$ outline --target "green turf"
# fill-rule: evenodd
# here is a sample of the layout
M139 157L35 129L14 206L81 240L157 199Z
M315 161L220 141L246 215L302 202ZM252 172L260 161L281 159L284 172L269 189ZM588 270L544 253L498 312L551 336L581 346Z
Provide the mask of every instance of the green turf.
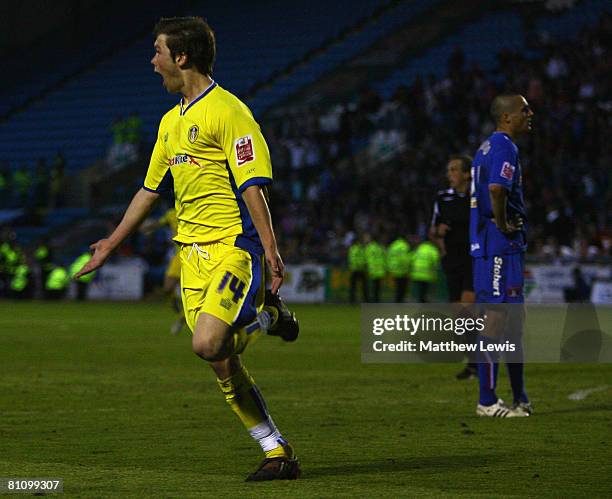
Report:
M189 335L173 337L167 332L172 316L163 304L66 304L0 302L0 476L63 477L66 497L356 497L451 496L472 497L519 496L611 496L612 390L603 389L578 402L567 399L573 391L612 384L612 365L527 365L526 374L529 392L537 412L531 419L481 420L474 415L477 383L454 381L458 365L363 365L360 360L359 309L340 306L295 306L302 323L302 336L296 344L284 344L277 338L263 338L246 353L245 362L265 396L278 426L299 451L304 478L290 482L247 484L242 481L260 459L259 450L226 405L207 366L191 353ZM500 375L500 396L509 396L504 373Z

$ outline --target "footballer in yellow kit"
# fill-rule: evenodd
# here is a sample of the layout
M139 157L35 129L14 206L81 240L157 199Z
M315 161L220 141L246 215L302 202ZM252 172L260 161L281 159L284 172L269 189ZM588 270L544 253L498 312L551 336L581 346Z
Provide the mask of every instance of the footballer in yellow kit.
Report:
M234 96L213 82L202 94L185 107L180 103L162 117L157 138L144 184L145 189L154 192L162 191L169 175L173 178L178 222L175 240L180 246L182 295L187 323L192 331L199 314L203 309L232 326L244 326L253 320L263 305L264 273L262 262L263 248L241 194L248 186L269 184L272 179L270 155L259 126L246 106Z
M248 108L234 96L217 85L211 77L216 51L214 32L203 19L198 17L162 18L155 27L155 53L151 62L169 92L183 94L180 103L163 116L143 187L135 194L120 223L109 236L91 245L95 252L91 259L75 276L81 276L100 268L112 253L139 226L158 200L166 182L173 179L178 232L174 239L180 246L182 299L188 325L192 331L192 350L213 369L218 385L227 403L251 436L260 446L265 456L256 470L247 476L246 481L261 481L295 479L300 476L300 465L293 448L284 438L272 418L260 391L242 362L240 354L252 339L263 332L293 342L299 334L299 322L277 293L284 279L284 265L277 246L265 191L272 178L269 152L259 127ZM264 290L263 258L270 267L271 290Z

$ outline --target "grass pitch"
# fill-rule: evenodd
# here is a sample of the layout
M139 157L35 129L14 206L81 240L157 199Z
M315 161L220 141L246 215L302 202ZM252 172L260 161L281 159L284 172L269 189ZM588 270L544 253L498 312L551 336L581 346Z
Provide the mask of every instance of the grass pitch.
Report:
M526 365L527 388L537 413L531 418L502 420L476 418L477 384L474 380L459 382L453 378L460 365L363 365L360 360L359 308L346 306L294 306L301 319L302 335L296 344L285 344L277 338L265 337L247 351L244 361L265 396L277 425L298 450L304 474L297 482L243 483L262 457L261 452L226 405L206 364L191 353L189 333L170 337L171 312L162 304L54 303L0 302L0 477L63 477L66 497L381 497L612 496L612 388L602 388L579 400L567 399L573 392L612 385L612 365ZM506 374L500 373L499 396L510 399Z

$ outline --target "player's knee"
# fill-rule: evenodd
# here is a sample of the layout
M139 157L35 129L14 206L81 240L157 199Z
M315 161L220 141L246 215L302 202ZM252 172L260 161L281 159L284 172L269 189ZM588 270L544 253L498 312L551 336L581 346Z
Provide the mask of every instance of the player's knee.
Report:
M192 348L194 353L203 359L210 362L223 360L229 356L223 341L216 340L215 338L205 337L197 337L194 335L192 342Z

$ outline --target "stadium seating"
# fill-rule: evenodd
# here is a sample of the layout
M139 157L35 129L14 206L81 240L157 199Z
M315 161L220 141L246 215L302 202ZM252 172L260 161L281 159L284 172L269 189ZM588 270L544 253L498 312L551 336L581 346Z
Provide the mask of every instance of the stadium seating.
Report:
M399 85L412 83L417 76L425 77L430 74L437 78L444 76L447 72L447 62L450 55L457 47L462 49L466 57L466 65L477 63L484 71L491 71L496 65L498 52L503 49L518 50L531 57L542 55L527 50L525 46L525 35L521 19L516 10L507 9L489 14L477 21L465 25L456 33L451 34L440 43L428 49L420 56L410 59L404 67L398 69L389 77L373 86L384 98L388 98ZM535 28L539 32L545 31L554 37L560 39L573 37L586 26L595 22L602 12L610 9L610 2L605 0L587 0L580 3L580 8L570 9L559 14L549 14L537 19Z
M279 101L303 87L313 82L324 73L339 65L374 43L378 39L408 22L413 18L436 5L441 0L417 0L413 2L405 2L397 4L382 13L381 17L369 19L365 26L352 32L325 50L311 58L308 62L296 68L289 74L278 79L268 86L263 88L247 101L248 105L256 113Z
M20 217L24 214L24 210L20 208L14 208L12 209L4 209L0 210L0 226L9 224Z
M254 84L265 80L276 71L282 70L291 63L299 61L308 51L317 49L325 43L338 37L342 31L370 15L382 2L375 0L352 2L346 0L325 3L319 2L304 3L273 0L261 5L262 9L245 13L248 26L245 30L235 24L232 19L219 17L219 22L214 23L219 47L215 74L229 89L238 94L242 94ZM208 19L213 23L212 12ZM241 36L237 36L237 27Z
M71 222L76 219L86 217L89 211L85 208L67 208L57 208L50 211L46 214L43 224L50 229L56 229L56 228Z
M16 243L24 247L36 244L37 241L49 235L49 227L38 227L34 226L30 227L18 227L15 229L16 239Z
M501 11L488 15L476 22L463 26L459 31L448 36L439 44L426 50L422 55L409 60L408 64L394 72L389 78L374 85L383 97L389 97L400 84L411 84L418 75L424 77L430 74L437 78L444 76L447 72L447 62L449 57L456 48L461 48L466 55L466 62L468 66L472 63L476 63L485 71L490 70L495 66L497 54L503 48L522 49L524 37L522 31L520 17L511 11ZM504 37L499 36L500 31L504 31Z
M600 15L606 11L610 12L612 8L611 4L609 0L585 0L580 3L579 8L570 10L559 15L544 16L536 21L536 29L539 31L546 31L552 36L560 41L566 38L570 38L574 37L586 26L596 23Z
M308 61L288 74L274 78L270 85L262 87L248 102L256 114L300 89L420 13L441 1L419 0L388 5L378 18L363 22L373 12L385 4L379 0L331 2L289 3L274 0L253 8L248 2L233 2L243 22L237 23L235 17L227 16L226 6L201 4L192 9L202 12L216 29L219 49L215 76L223 86L238 94L246 93L255 84L268 80L310 53ZM59 150L64 150L68 169L79 168L103 157L112 140L109 127L115 118L136 111L143 117L145 141L153 139L160 115L177 99L164 94L148 63L151 53L151 40L148 34L70 80L42 100L35 102L0 126L0 157L14 168L24 163L31 166L40 157L50 158ZM418 74L439 76L445 72L448 55L458 46L467 54L467 63L477 62L486 71L495 65L496 52L502 48L523 49L522 23L518 15L510 11L499 11L464 27L407 64L375 86L385 98L401 83L409 83ZM49 71L42 71L39 77L14 93L3 87L2 111L23 102L33 95L60 82L67 76L103 54L109 45L94 40L75 56L52 58ZM610 3L605 0L584 0L579 7L557 15L550 15L537 20L537 28L557 37L571 36L599 15ZM130 36L126 34L107 43L116 45ZM107 21L97 28L112 34ZM502 28L505 36L498 36Z
M4 97L0 101L0 117L16 111L31 100L40 98L63 82L89 67L112 50L127 44L145 30L150 30L151 23L162 14L162 8L153 4L147 4L147 9L143 10L141 0L122 5L121 9L116 8L116 2L110 1L103 6L98 5L95 10L85 10L79 14L79 27L74 26L74 14L66 24L46 35L32 46L27 48L27 58L21 50L12 50L3 61L3 66L13 74L23 75L23 79L6 78L0 81L0 91ZM130 29L116 29L117 26L130 26ZM76 34L80 29L84 32L81 37ZM91 22L92 16L97 22Z
M21 164L32 165L40 157L51 158L59 149L64 152L68 169L80 168L104 156L111 143L110 125L117 117L136 112L142 117L145 143L152 141L161 116L178 98L164 93L158 77L152 74L152 68L149 62L153 54L151 36L148 34L70 80L42 100L35 102L22 112L15 114L8 122L0 124L0 157L14 168ZM237 16L227 16L227 5L203 3L191 9L204 15L215 29L219 46L218 61L215 74L221 85L239 95L255 83L286 67L291 61L299 59L324 41L338 36L340 32L373 12L380 4L380 0L367 0L355 3L346 0L330 3L312 2L307 5L276 0L257 5L257 9L247 2L235 2ZM287 40L282 45L277 40Z

